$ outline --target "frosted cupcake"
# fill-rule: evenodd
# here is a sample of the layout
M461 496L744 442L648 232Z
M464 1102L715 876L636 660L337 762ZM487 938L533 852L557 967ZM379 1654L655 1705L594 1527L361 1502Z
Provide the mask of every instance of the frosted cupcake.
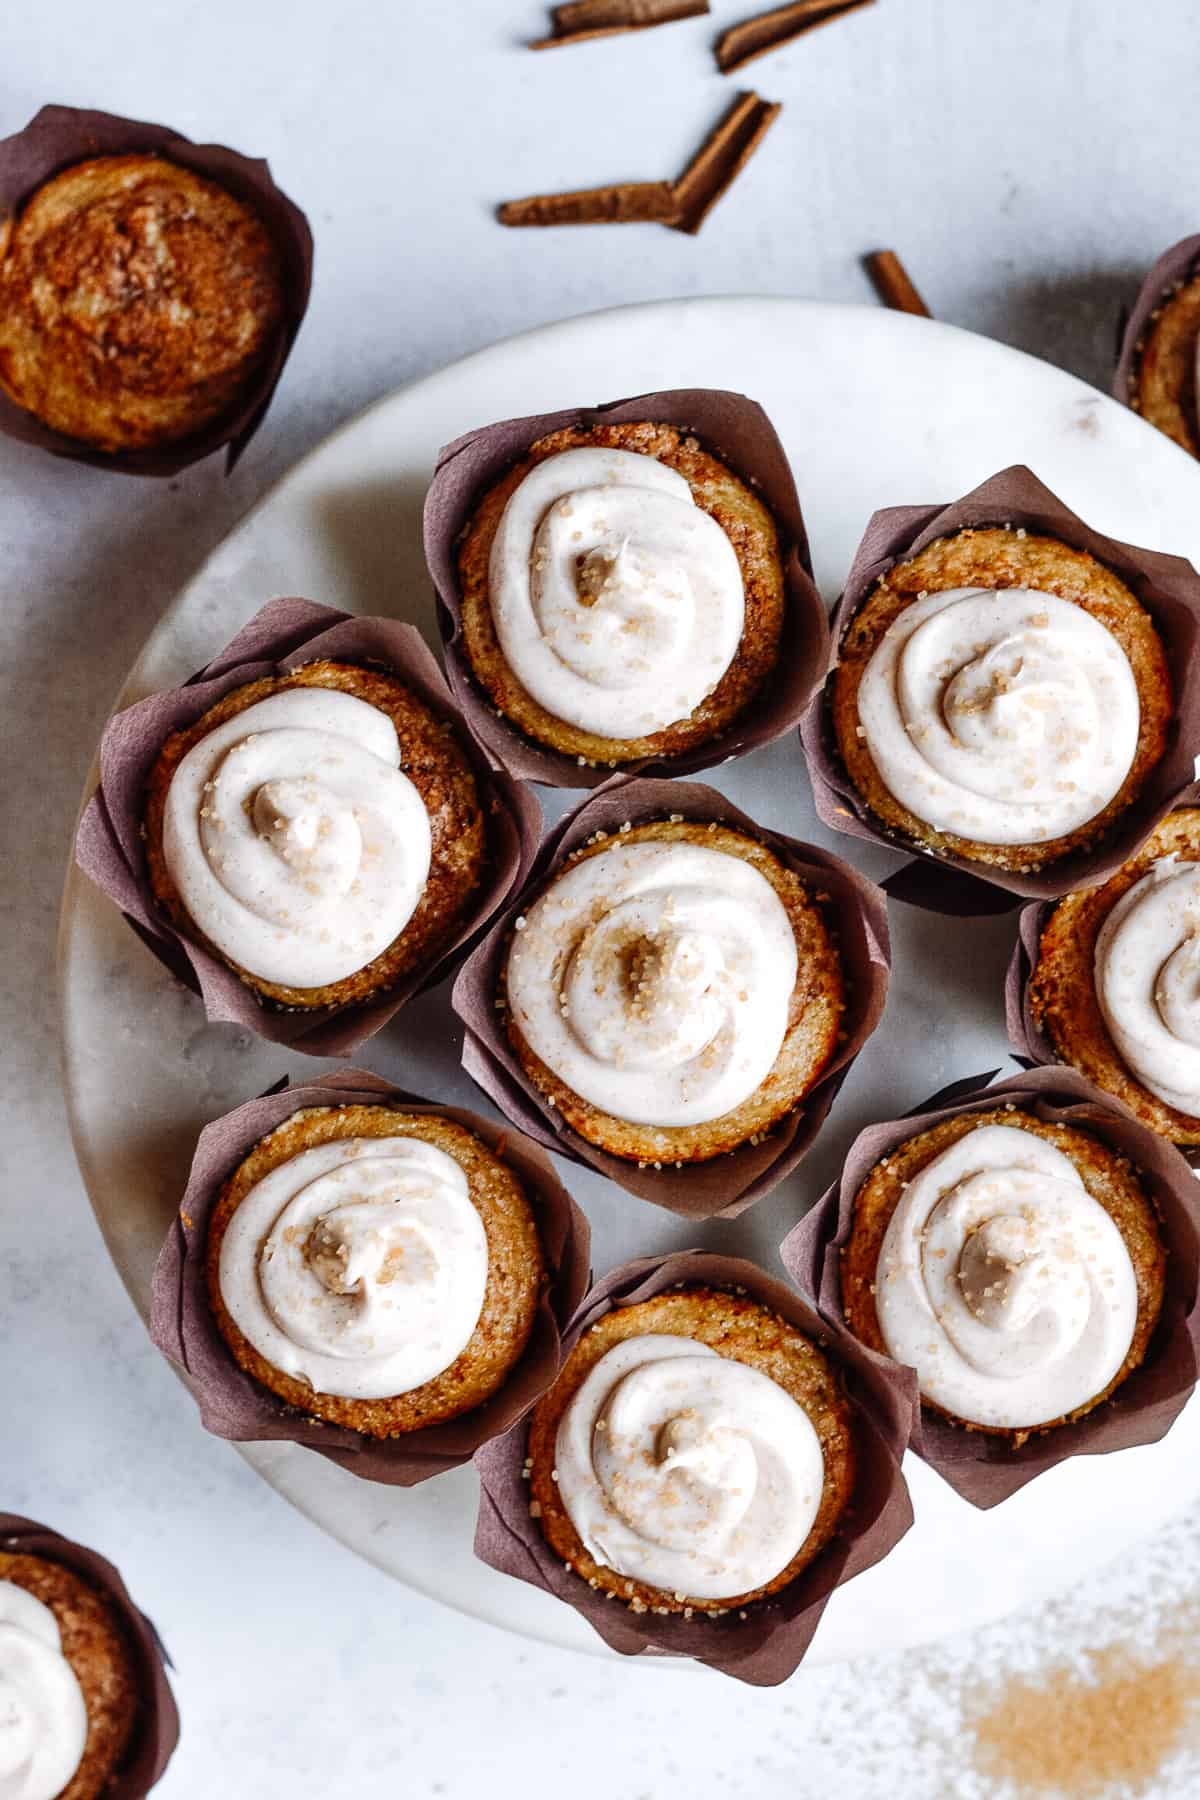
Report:
M983 883L1030 897L1051 897L1101 877L1130 853L1191 781L1200 720L1200 581L1188 562L1106 538L1072 513L1025 468L1007 469L948 507L892 508L871 519L834 618L840 648L824 696L806 713L801 732L820 816L835 829L920 853L924 860L888 886L899 895L951 910Z
M484 427L443 450L425 508L426 552L439 597L449 677L472 728L520 774L561 785L594 785L611 768L696 769L768 740L795 721L821 674L828 643L824 608L812 583L798 499L782 447L761 409L739 394L687 389Z
M0 1516L0 1793L24 1800L141 1800L162 1774L178 1740L178 1717L163 1667L163 1652L152 1627L134 1606L117 1571L98 1554L16 1514Z

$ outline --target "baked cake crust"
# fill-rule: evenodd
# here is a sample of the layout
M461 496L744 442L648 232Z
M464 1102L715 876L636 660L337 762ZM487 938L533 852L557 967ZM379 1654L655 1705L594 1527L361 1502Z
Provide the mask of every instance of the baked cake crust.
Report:
M547 1276L534 1214L520 1180L475 1134L451 1119L381 1106L356 1105L302 1109L258 1142L224 1185L210 1218L206 1247L206 1269L209 1303L217 1325L239 1366L255 1380L297 1410L377 1439L393 1438L459 1416L480 1406L500 1388L526 1347ZM483 1223L487 1239L488 1273L481 1315L470 1341L451 1365L438 1376L405 1394L375 1400L322 1394L276 1368L250 1344L231 1317L220 1292L219 1274L221 1247L231 1219L250 1190L275 1168L319 1144L358 1137L383 1138L407 1136L434 1145L455 1160L466 1174L470 1197Z
M1200 1144L1200 1119L1176 1110L1144 1087L1126 1065L1113 1042L1099 1004L1095 980L1095 952L1100 931L1116 903L1164 857L1175 856L1185 862L1200 862L1200 809L1182 808L1165 817L1135 856L1099 887L1065 896L1056 907L1042 933L1037 961L1028 988L1029 1007L1036 1022L1051 1040L1059 1057L1130 1108L1147 1127L1178 1144Z
M622 846L650 841L687 843L740 858L755 867L770 883L787 912L796 942L798 963L784 1041L769 1076L738 1107L713 1120L685 1127L662 1127L629 1122L603 1112L574 1092L540 1060L524 1037L510 1010L505 1017L508 1038L527 1076L574 1130L590 1143L627 1160L652 1163L685 1163L709 1160L769 1130L798 1105L820 1079L836 1049L846 1000L844 975L826 897L809 892L802 880L761 843L725 826L664 819L635 826L620 836ZM563 867L612 848L613 838L576 850Z
M135 450L185 439L232 410L278 336L283 317L282 275L274 244L258 213L216 183L158 155L111 155L75 164L41 185L16 218L0 228L0 384L16 403L56 431L110 453Z
M1174 695L1165 649L1149 614L1121 579L1095 558L1056 539L1006 527L984 527L937 539L917 555L886 572L846 629L834 678L831 715L839 753L850 779L870 810L891 831L919 848L1021 873L1034 872L1100 839L1136 797L1167 747ZM1125 782L1106 807L1070 834L1034 845L990 845L941 831L917 817L895 799L884 784L859 728L858 692L866 668L889 627L920 595L968 586L992 590L1022 586L1049 593L1080 606L1110 631L1128 657L1137 688L1141 714L1137 752Z
M643 758L677 756L721 734L749 706L778 661L785 602L778 532L768 508L731 470L684 429L661 423L635 422L564 428L538 439L518 463L480 497L462 538L458 556L463 644L474 676L501 713L529 737L557 751L595 763L615 765ZM715 519L731 542L741 570L745 596L745 620L738 652L716 687L687 718L639 739L614 739L590 733L556 718L529 695L508 665L496 635L489 597L489 561L492 543L507 501L533 467L555 454L578 448L615 448L654 457L687 479L697 505Z
M338 1008L357 1003L392 986L423 965L431 964L453 935L480 880L486 855L485 819L472 767L450 724L436 716L401 680L383 671L318 658L285 676L265 678L231 691L185 730L173 732L165 741L147 779L144 844L153 894L177 930L232 967L244 984L269 1001L286 1008ZM340 691L371 704L391 718L399 740L402 770L419 792L429 818L432 844L428 877L421 899L403 931L382 953L357 972L322 987L304 989L266 981L241 968L209 942L185 910L163 856L163 818L167 792L178 765L191 748L228 719L273 694L297 687L321 687Z
M1200 457L1200 420L1197 415L1197 352L1200 347L1200 271L1163 296L1140 345L1129 398L1134 409L1193 456Z
M887 1228L908 1183L940 1154L972 1131L991 1125L1019 1128L1045 1140L1069 1158L1090 1196L1105 1209L1120 1232L1134 1267L1138 1301L1135 1329L1126 1359L1108 1386L1070 1414L1030 1430L987 1426L956 1416L923 1397L921 1403L956 1424L1008 1440L1015 1445L1090 1413L1120 1385L1144 1358L1160 1312L1164 1293L1166 1258L1155 1211L1131 1163L1087 1131L1039 1120L1016 1107L1005 1107L951 1117L898 1145L871 1172L855 1197L851 1235L841 1251L841 1302L848 1327L861 1342L883 1355L888 1355L874 1299L879 1258Z
M60 1631L63 1653L80 1684L87 1712L88 1729L82 1762L58 1800L99 1800L125 1756L137 1721L140 1699L136 1665L122 1629L107 1598L71 1570L47 1558L20 1553L0 1552L0 1579L25 1589L52 1612Z
M855 1482L856 1460L852 1411L833 1366L819 1349L790 1323L746 1296L706 1287L675 1288L631 1306L614 1308L593 1324L577 1342L552 1388L533 1411L529 1433L530 1497L549 1548L590 1585L619 1599L636 1611L721 1613L776 1593L795 1579L830 1542L849 1503ZM666 1592L620 1575L592 1560L564 1509L554 1477L556 1433L566 1409L593 1366L615 1344L646 1333L687 1337L770 1377L804 1409L818 1435L824 1459L824 1485L816 1517L801 1549L770 1583L745 1594L716 1602Z

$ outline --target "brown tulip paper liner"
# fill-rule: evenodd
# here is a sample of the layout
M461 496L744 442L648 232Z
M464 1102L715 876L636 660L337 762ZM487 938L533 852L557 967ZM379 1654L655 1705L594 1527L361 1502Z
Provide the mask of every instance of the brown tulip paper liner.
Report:
M1024 874L984 866L954 854L925 851L877 821L851 782L838 752L829 711L834 674L806 711L799 730L819 816L831 829L886 847L917 853L914 859L882 883L889 896L939 912L966 917L1015 908L1021 898L1045 900L1105 880L1136 849L1195 779L1194 759L1200 743L1200 578L1187 560L1125 544L1091 528L1053 494L1028 468L1018 465L992 477L962 499L945 506L889 508L876 513L870 521L831 619L836 647L882 575L938 539L969 528L1004 526L1046 534L1094 556L1121 577L1150 614L1165 646L1176 688L1174 715L1166 751L1138 794L1098 844L1070 853L1038 873Z
M543 1146L605 1175L627 1191L689 1219L732 1218L774 1188L801 1160L811 1146L853 1062L876 1027L885 1003L891 967L886 900L874 883L831 853L761 826L716 790L701 784L620 775L579 803L546 837L525 888L497 920L460 971L452 992L452 1005L466 1028L462 1059L464 1068L506 1117ZM507 1039L504 1011L497 1006L506 951L515 919L576 850L599 832L618 839L622 826L671 818L725 825L762 843L815 892L831 898L825 915L832 920L846 980L848 1003L835 1056L808 1096L770 1132L708 1162L658 1168L617 1157L589 1143L550 1106L526 1074Z
M458 962L531 867L541 831L541 811L533 791L488 761L463 726L435 659L414 626L390 619L354 617L303 599L275 599L262 608L211 663L182 686L151 696L116 714L105 729L99 751L100 785L81 815L74 855L81 870L119 906L133 928L169 971L201 996L208 1019L237 1023L272 1042L296 1046L312 1055L345 1056L383 1027L411 997L436 983ZM473 767L487 819L489 864L455 937L430 966L415 971L391 988L343 1008L306 1011L263 1003L220 957L181 933L160 908L150 883L144 853L143 820L146 783L162 744L173 731L187 727L231 690L325 657L352 663L383 666L411 688L436 714L458 726L458 738Z
M832 1591L883 1559L907 1532L914 1518L901 1463L911 1428L916 1392L911 1373L865 1350L841 1325L831 1325L791 1289L743 1259L691 1250L626 1263L592 1287L564 1337L564 1359L587 1329L615 1307L634 1305L681 1284L734 1289L773 1311L818 1344L838 1370L853 1410L857 1474L848 1508L832 1541L795 1580L774 1596L714 1619L634 1612L591 1587L552 1552L530 1512L529 1486L523 1474L528 1429L523 1424L485 1446L474 1459L482 1483L474 1552L485 1564L548 1592L577 1610L611 1648L623 1655L654 1653L690 1658L754 1686L774 1686L787 1679L803 1660Z
M1168 1256L1163 1309L1144 1361L1121 1384L1112 1397L1082 1419L1030 1438L1019 1448L986 1433L958 1427L924 1405L916 1410L911 1446L961 1497L982 1510L999 1504L1047 1470L1075 1455L1096 1455L1158 1441L1165 1435L1196 1387L1200 1346L1197 1283L1200 1267L1200 1221L1195 1176L1176 1150L1072 1069L1039 1068L989 1084L988 1074L958 1082L910 1115L866 1128L852 1143L841 1176L783 1242L780 1254L790 1275L827 1320L846 1326L841 1297L841 1251L851 1235L854 1199L873 1168L898 1145L954 1116L1015 1104L1045 1121L1086 1130L1134 1163L1156 1207Z
M1117 361L1113 385L1113 396L1127 406L1131 405L1142 345L1153 317L1170 297L1177 286L1190 280L1200 273L1200 234L1183 239L1167 250L1152 267L1139 290L1137 298L1123 325L1119 340Z
M793 474L781 443L763 408L743 395L723 390L682 389L648 394L592 408L573 408L495 423L464 435L441 449L424 510L424 551L435 589L448 680L465 718L480 741L518 776L550 786L588 788L603 784L615 765L580 764L579 759L536 743L502 715L477 683L463 645L456 551L460 537L480 498L540 438L565 428L648 421L673 425L691 432L765 503L778 526L785 591L785 613L777 666L743 714L718 736L679 755L623 764L622 773L686 774L718 765L766 744L795 728L828 667L829 629L825 605L813 581L807 536Z
M135 1662L138 1679L138 1717L130 1742L120 1764L104 1787L104 1800L141 1800L160 1780L180 1739L179 1715L166 1672L171 1662L152 1622L138 1610L117 1568L95 1551L19 1514L0 1513L0 1552L32 1556L63 1566L105 1597L113 1609Z
M589 1283L590 1232L586 1218L558 1178L543 1151L512 1131L461 1108L439 1106L412 1096L364 1070L344 1070L315 1082L277 1087L209 1124L200 1135L179 1213L160 1252L153 1277L149 1329L154 1343L182 1373L199 1405L202 1424L213 1435L235 1442L290 1441L307 1447L360 1478L408 1488L467 1462L483 1443L513 1427L552 1384L560 1367L562 1334ZM207 1296L206 1251L209 1219L225 1182L259 1140L302 1109L354 1105L387 1106L453 1120L478 1136L523 1183L535 1216L548 1276L527 1346L502 1386L486 1403L453 1419L384 1440L312 1418L285 1403L241 1369L215 1323Z
M98 468L137 475L170 476L226 446L226 474L232 471L266 414L308 307L312 279L313 241L306 215L276 186L266 160L249 158L222 145L197 144L171 128L88 109L48 104L21 131L0 142L0 220L17 214L45 182L69 166L101 155L156 154L218 184L254 211L272 238L280 264L284 314L274 344L230 411L183 439L137 450L108 452L53 430L0 391L0 432L19 441Z

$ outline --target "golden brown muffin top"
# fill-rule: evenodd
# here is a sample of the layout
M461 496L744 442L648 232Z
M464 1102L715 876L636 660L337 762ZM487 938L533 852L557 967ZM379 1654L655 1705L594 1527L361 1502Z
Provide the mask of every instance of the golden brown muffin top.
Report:
M882 1355L889 1355L875 1303L878 1267L886 1230L908 1184L924 1168L970 1132L992 1125L1016 1128L1045 1140L1070 1159L1089 1195L1105 1210L1120 1232L1132 1263L1137 1289L1137 1320L1127 1356L1109 1385L1069 1415L1029 1430L986 1426L950 1415L923 1397L922 1404L958 1424L1008 1440L1016 1445L1094 1410L1142 1363L1159 1317L1164 1292L1166 1257L1154 1207L1130 1161L1087 1130L1042 1120L1014 1105L952 1116L895 1146L873 1169L855 1197L851 1234L841 1252L841 1293L846 1322L859 1340Z
M835 1368L821 1351L794 1326L747 1295L708 1287L681 1287L602 1315L577 1341L554 1386L533 1411L528 1443L531 1506L550 1549L592 1587L623 1600L634 1612L701 1613L717 1616L779 1591L795 1579L829 1543L852 1497L856 1468L853 1415ZM824 1480L818 1511L805 1542L785 1568L763 1588L718 1602L674 1594L634 1581L595 1561L581 1541L559 1497L554 1468L557 1431L568 1406L597 1361L619 1342L645 1333L686 1337L766 1375L801 1405L818 1435L824 1463Z
M628 422L564 428L536 440L521 460L479 497L457 553L464 646L474 675L502 714L533 740L586 762L615 765L642 758L677 755L720 734L745 710L769 676L778 658L785 603L779 540L775 522L762 500L716 456L684 428L656 422ZM555 718L526 691L508 665L496 635L489 597L489 561L492 544L507 502L532 468L550 457L577 448L620 449L654 458L686 478L697 506L712 517L730 540L742 573L745 602L743 631L737 653L719 683L688 717L643 738L622 740L602 737Z
M359 971L320 988L303 989L265 981L229 962L245 985L280 1007L317 1009L352 1005L393 986L420 967L434 962L454 934L481 879L487 852L486 821L472 765L451 723L437 716L401 679L383 670L316 658L286 675L266 677L230 691L189 727L169 734L147 779L145 835L148 872L156 899L180 932L220 956L186 912L163 854L163 820L167 794L177 767L190 750L219 725L275 693L298 687L321 687L345 693L385 712L395 728L401 752L400 767L419 793L428 817L431 835L430 867L420 900L407 925L391 945Z
M1197 351L1200 346L1200 272L1164 295L1148 326L1138 354L1130 398L1133 408L1190 454L1200 458L1200 419L1197 414Z
M1158 859L1174 856L1183 862L1200 862L1200 809L1184 807L1165 817L1135 855L1100 886L1065 896L1054 909L1042 932L1037 961L1029 983L1029 1006L1035 1020L1049 1036L1059 1057L1128 1106L1145 1125L1170 1141L1187 1145L1200 1144L1200 1120L1177 1110L1146 1089L1127 1066L1113 1042L1098 1000L1095 977L1096 946L1103 924L1119 900L1152 870Z
M283 311L282 276L272 240L257 213L217 184L157 155L113 155L74 165L47 181L0 233L0 381L16 403L59 432L109 451L133 450L186 437L228 409L278 333Z
M789 1002L786 1035L770 1074L737 1108L702 1124L674 1127L639 1124L605 1113L576 1093L535 1054L511 1011L505 1016L509 1040L529 1079L581 1136L613 1154L643 1164L705 1162L773 1128L815 1086L834 1055L846 1003L845 981L828 894L810 894L804 882L762 843L726 826L679 819L646 822L575 850L542 892L551 891L555 879L577 861L605 854L617 843L626 846L644 842L692 844L746 861L770 883L788 915L797 949L797 974ZM556 980L565 972L560 964L547 961L546 980ZM500 998L507 1003L507 991L502 979Z
M480 1138L456 1121L433 1114L417 1114L381 1105L355 1105L301 1109L257 1143L226 1182L209 1219L206 1252L209 1303L217 1326L240 1367L267 1389L299 1411L375 1438L393 1438L461 1415L483 1404L499 1389L525 1350L547 1274L535 1218L522 1182ZM467 1176L469 1196L483 1223L487 1241L488 1270L482 1310L471 1339L447 1370L407 1393L378 1400L318 1394L308 1383L277 1369L248 1341L231 1316L222 1297L219 1274L221 1247L231 1220L247 1194L273 1170L316 1145L353 1138L411 1137L433 1145L456 1161Z
M19 1553L0 1552L0 1579L22 1587L51 1611L60 1631L63 1654L80 1684L87 1712L88 1734L80 1766L58 1800L99 1800L124 1756L136 1723L140 1696L135 1664L125 1636L108 1598L64 1565L42 1557Z
M880 579L846 629L834 678L832 716L839 755L855 788L881 823L906 841L935 852L949 852L981 864L1026 873L1040 869L1073 851L1099 840L1136 797L1166 749L1174 700L1174 688L1164 646L1151 617L1124 581L1094 557L1055 538L1007 526L970 528L932 542L916 555L896 564ZM960 588L1001 589L1028 588L1070 601L1099 621L1118 642L1132 669L1141 708L1138 743L1131 768L1116 795L1097 815L1066 836L1030 845L990 845L943 831L912 813L890 793L877 769L861 730L858 696L864 673L887 632L907 607L927 594Z

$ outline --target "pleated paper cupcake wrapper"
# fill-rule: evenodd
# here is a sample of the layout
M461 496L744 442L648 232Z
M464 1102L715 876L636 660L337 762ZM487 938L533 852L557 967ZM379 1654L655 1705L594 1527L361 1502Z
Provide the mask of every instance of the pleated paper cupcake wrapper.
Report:
M124 154L156 154L218 184L256 212L275 244L282 275L283 318L276 339L231 410L186 438L155 447L109 453L50 429L0 391L0 433L56 455L120 473L169 477L221 448L226 448L226 473L231 471L263 421L308 307L313 269L313 239L305 214L277 187L266 160L250 158L221 145L197 144L171 128L88 109L51 105L43 107L23 130L0 142L0 223L18 213L42 185L67 167L94 157Z
M623 773L688 774L723 763L768 743L795 728L824 675L828 659L829 631L825 605L813 582L806 531L792 471L777 434L761 406L744 396L723 390L683 389L653 393L589 408L573 408L499 422L473 431L442 448L424 508L425 557L434 583L448 680L467 723L481 742L517 775L549 786L587 788L601 785L612 773L612 766L594 766L535 742L504 717L474 678L463 642L456 556L459 540L480 499L541 438L558 430L644 421L674 425L693 434L765 502L779 529L786 611L776 670L739 719L719 736L680 755L621 765Z
M911 1447L967 1501L984 1510L1002 1502L1048 1469L1075 1455L1096 1455L1158 1441L1168 1432L1196 1386L1200 1343L1197 1285L1200 1272L1200 1219L1194 1174L1175 1149L1142 1125L1124 1107L1068 1068L1040 1068L992 1082L989 1075L966 1078L905 1117L868 1127L852 1143L841 1176L783 1242L780 1252L789 1274L827 1320L845 1327L841 1295L841 1252L851 1234L855 1198L873 1168L899 1145L950 1118L1012 1105L1026 1109L1039 1119L1087 1131L1134 1164L1157 1210L1167 1254L1165 1294L1160 1319L1145 1358L1108 1399L1081 1420L1029 1438L1020 1448L991 1435L957 1426L930 1409L920 1406L915 1416Z
M200 996L208 1019L236 1023L273 1042L295 1046L312 1055L346 1056L389 1022L410 998L441 980L464 956L531 867L541 833L541 811L533 790L490 763L462 726L435 659L414 626L390 619L354 617L303 599L275 599L261 609L215 659L183 686L150 696L117 713L106 727L99 750L99 786L81 816L74 856L81 870L118 905L135 931L170 972ZM222 959L178 930L157 903L148 875L143 836L146 783L165 738L190 724L232 690L266 677L286 673L318 658L384 666L408 686L438 715L458 727L458 740L471 761L487 820L488 860L481 883L451 943L430 964L364 1001L337 1009L289 1010L262 1002Z
M889 508L876 513L870 521L833 614L834 668L844 634L884 574L934 541L966 529L1004 526L1047 535L1095 557L1122 578L1149 613L1164 644L1176 689L1172 729L1166 751L1136 796L1098 843L1072 852L1037 873L1017 873L977 863L952 853L927 851L887 828L867 807L848 776L837 749L830 718L833 672L804 715L799 734L813 785L817 815L833 830L889 848L918 854L882 884L888 896L949 915L968 916L1007 911L1024 899L1051 899L1103 880L1131 855L1194 781L1200 731L1200 577L1185 559L1131 546L1094 530L1052 493L1028 468L1014 465L950 505Z
M0 1552L36 1557L65 1567L108 1600L132 1652L138 1676L138 1719L123 1760L104 1787L104 1800L142 1800L161 1778L180 1739L180 1719L166 1671L170 1662L154 1624L137 1608L117 1568L99 1553L23 1516L0 1512Z
M348 1069L318 1081L278 1087L209 1124L200 1135L185 1192L157 1262L152 1283L150 1334L155 1344L180 1371L196 1399L206 1431L233 1442L287 1441L300 1444L364 1479L407 1488L467 1462L483 1443L513 1427L551 1385L560 1367L562 1334L588 1285L590 1244L589 1224L540 1149L513 1132L464 1109L440 1106L409 1095L366 1071ZM206 1250L209 1220L224 1184L258 1141L302 1109L356 1105L387 1106L453 1120L478 1136L522 1181L535 1216L548 1275L527 1347L501 1387L487 1402L460 1417L387 1439L377 1439L304 1415L259 1384L240 1367L217 1327L207 1297Z
M1131 405L1141 348L1153 318L1178 286L1200 274L1200 235L1193 235L1175 244L1158 259L1145 278L1121 331L1113 387L1113 396L1125 405Z
M886 905L883 895L867 878L830 853L758 825L722 795L705 785L620 775L583 801L548 834L523 891L502 913L458 974L451 1004L466 1028L462 1065L505 1116L542 1146L609 1177L627 1191L688 1218L733 1217L774 1188L799 1162L811 1146L850 1067L880 1020L891 970ZM792 1113L759 1140L705 1162L658 1168L617 1157L590 1144L549 1105L522 1068L507 1038L503 1012L497 1009L506 953L514 922L574 851L599 832L617 837L622 826L672 817L726 825L764 844L814 892L827 895L847 982L848 1004L837 1052L819 1082Z
M911 1426L916 1391L911 1373L869 1354L843 1328L825 1323L805 1300L750 1262L732 1257L689 1251L631 1262L613 1271L590 1290L563 1339L565 1355L594 1322L615 1307L633 1305L679 1285L730 1288L769 1308L819 1345L838 1370L854 1411L858 1470L848 1511L833 1540L794 1581L776 1595L715 1619L634 1612L589 1586L551 1551L530 1511L530 1488L523 1476L528 1432L523 1424L483 1448L474 1459L482 1487L474 1551L487 1565L550 1593L579 1612L612 1649L624 1655L654 1653L690 1658L754 1686L773 1686L787 1679L802 1662L832 1591L882 1560L908 1531L914 1515L900 1465Z

